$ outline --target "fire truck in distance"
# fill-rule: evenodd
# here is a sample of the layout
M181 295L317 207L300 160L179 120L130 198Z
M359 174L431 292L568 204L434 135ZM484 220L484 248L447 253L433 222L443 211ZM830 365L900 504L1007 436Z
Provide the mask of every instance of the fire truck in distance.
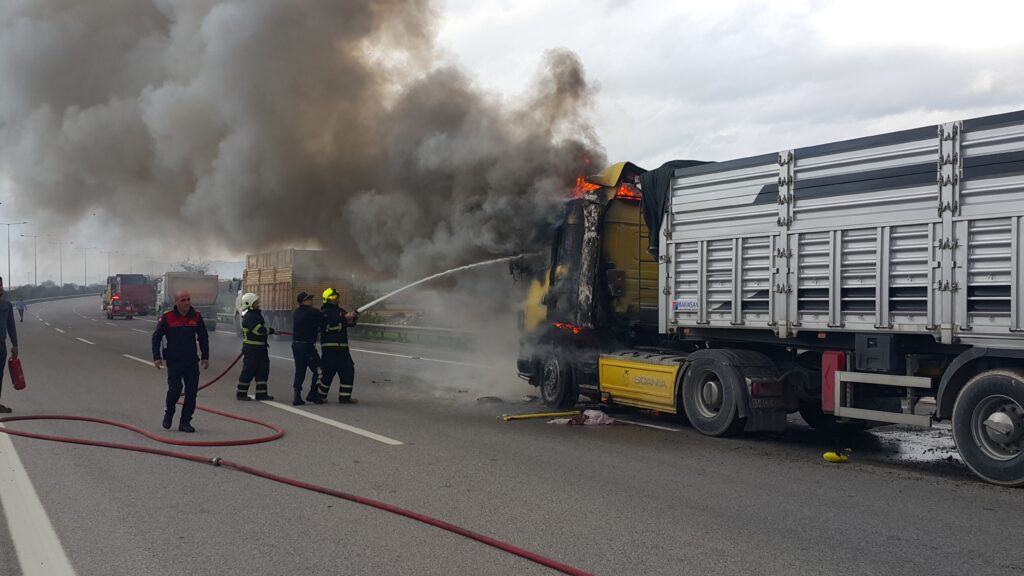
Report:
M949 419L959 455L976 474L992 484L1024 486L1024 111L1020 111L716 163L677 161L650 171L623 162L581 182L556 230L547 268L534 281L520 319L522 335L518 369L551 407L572 407L582 395L612 403L685 415L696 430L711 437L744 431L779 431L786 426L788 413L799 412L808 424L822 430L890 423L924 427Z

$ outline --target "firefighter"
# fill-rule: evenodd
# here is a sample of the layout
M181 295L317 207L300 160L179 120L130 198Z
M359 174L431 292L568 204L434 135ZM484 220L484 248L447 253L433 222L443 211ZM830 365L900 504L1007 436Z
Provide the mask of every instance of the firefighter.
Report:
M269 374L269 361L268 336L276 333L274 329L266 326L260 307L258 296L253 293L245 293L241 300L243 317L242 322L242 341L243 365L236 392L237 400L246 401L250 400L248 393L251 382L255 379L256 383L255 396L256 400L274 400L268 393L267 381Z
M307 368L311 374L310 393L317 389L317 380L320 364L320 358L315 345L320 331L321 313L312 306L314 296L303 291L298 294L297 299L299 306L293 311L293 335L292 350L295 366L293 407L306 404L302 398L302 389Z
M190 294L186 291L180 291L175 294L175 306L161 316L152 337L152 351L155 367L160 370L165 359L167 363L168 388L162 425L164 429L170 429L175 411L175 406L184 386L185 395L179 425L179 431L190 433L195 432L191 422L195 407L198 388L200 361L204 370L209 367L209 338L205 323L198 311L192 308ZM161 351L161 341L166 337L166 347ZM196 355L196 345L198 341L201 358Z
M339 306L340 293L333 288L328 288L322 294L324 303L321 309L322 318L320 326L320 336L322 359L322 372L320 384L316 391L311 389L306 399L319 404L325 402L335 373L339 378L339 402L345 404L354 404L358 401L352 397L354 378L354 364L349 349L347 327L355 325L358 317L358 311L348 312Z

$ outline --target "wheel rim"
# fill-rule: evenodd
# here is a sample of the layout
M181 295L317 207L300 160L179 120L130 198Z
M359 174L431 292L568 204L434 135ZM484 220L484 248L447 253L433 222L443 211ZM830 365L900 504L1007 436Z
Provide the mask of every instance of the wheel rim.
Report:
M549 399L554 398L558 390L559 366L557 360L553 359L549 359L544 365L543 376L541 386L541 391L544 398Z
M974 441L988 457L1000 461L1007 461L1020 456L1024 442L1024 408L1014 399L1001 395L993 395L984 399L976 405L971 418L971 428Z
M696 405L701 415L706 418L714 418L721 412L723 400L722 385L716 375L710 373L703 378L697 391Z

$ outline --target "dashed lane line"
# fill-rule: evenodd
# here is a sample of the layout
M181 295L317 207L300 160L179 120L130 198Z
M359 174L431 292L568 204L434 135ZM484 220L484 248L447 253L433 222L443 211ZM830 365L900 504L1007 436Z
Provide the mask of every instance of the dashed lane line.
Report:
M140 332L140 333L149 334L149 332L147 331L135 328L132 328L133 331Z
M0 502L5 514L17 557L24 576L74 576L75 572L32 483L7 433L0 433Z
M76 339L84 343L92 345L95 345L95 343L88 340L84 339L80 337L76 337Z
M132 355L126 354L122 354L122 356L135 361L140 362L149 366L153 365L152 361L145 360L141 358Z
M273 401L262 401L263 404L284 410L303 417L343 430L377 441L392 446L396 446L403 445L403 442L334 420L327 418L302 410Z
M48 328L49 327L52 325L48 322L45 322L45 324Z
M116 327L116 324L108 322L105 323L105 324L112 327Z
M55 328L56 331L63 334L65 331L59 328Z

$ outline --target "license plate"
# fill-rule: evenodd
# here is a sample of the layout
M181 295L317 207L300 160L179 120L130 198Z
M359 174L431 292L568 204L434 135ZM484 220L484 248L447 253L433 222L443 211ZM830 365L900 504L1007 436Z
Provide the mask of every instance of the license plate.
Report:
M784 408L784 402L783 398L773 397L766 398L751 398L751 408Z

